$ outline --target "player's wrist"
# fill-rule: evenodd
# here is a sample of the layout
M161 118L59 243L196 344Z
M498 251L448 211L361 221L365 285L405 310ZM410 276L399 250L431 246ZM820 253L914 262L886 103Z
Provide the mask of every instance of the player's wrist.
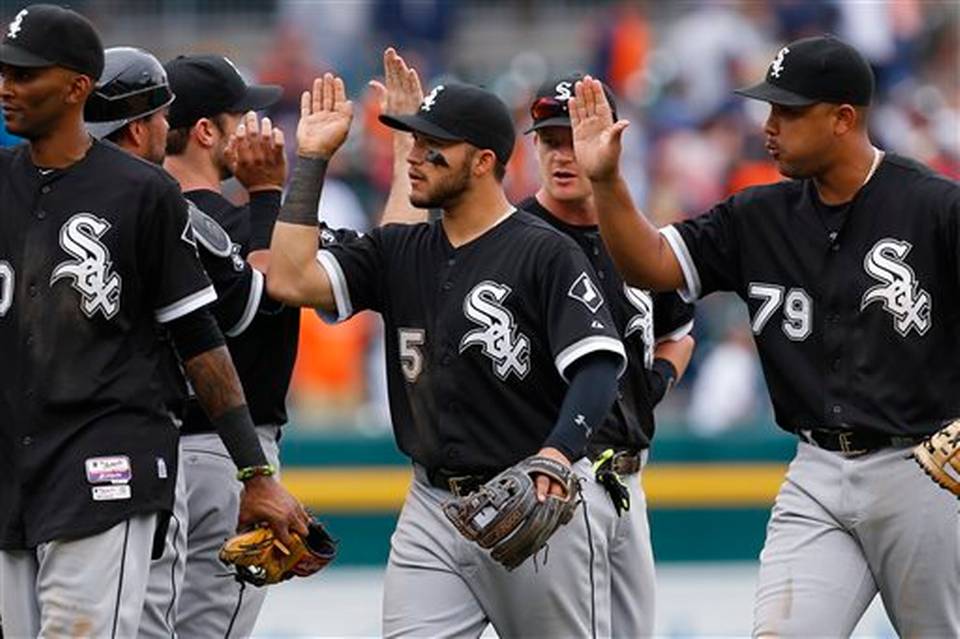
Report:
M236 476L239 481L246 483L260 479L268 480L276 475L276 468L271 464L263 464L259 465L249 466L238 469Z
M267 192L271 191L282 192L284 185L271 182L266 182L248 186L244 186L248 193L252 194L262 192Z

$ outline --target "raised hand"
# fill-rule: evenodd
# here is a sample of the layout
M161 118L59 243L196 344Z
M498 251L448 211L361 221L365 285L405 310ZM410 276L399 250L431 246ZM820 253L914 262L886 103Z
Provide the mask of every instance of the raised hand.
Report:
M265 118L259 123L255 112L251 111L246 114L229 141L224 153L235 177L250 192L269 190L282 190L287 174L287 165L284 147L285 142L283 132L278 128L274 128L269 118Z
M575 84L575 97L570 99L568 103L573 135L573 143L577 162L589 179L596 182L615 179L618 175L622 133L630 123L624 119L613 123L613 115L600 82L589 75Z
M407 65L403 58L398 54L394 48L390 47L384 51L383 59L384 63L384 83L374 80L369 81L369 86L379 94L381 113L391 115L406 115L416 113L423 99L423 93L421 84L417 71Z
M323 77L315 79L311 91L305 91L301 97L301 114L297 129L298 156L329 159L346 139L353 118L353 103L346 98L345 84L341 78L327 72Z

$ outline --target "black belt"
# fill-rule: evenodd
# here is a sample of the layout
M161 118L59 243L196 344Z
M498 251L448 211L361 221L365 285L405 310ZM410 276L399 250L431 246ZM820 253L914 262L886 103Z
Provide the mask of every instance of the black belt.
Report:
M613 448L614 452L613 456L609 464L609 468L618 475L629 475L634 474L640 471L642 464L641 451L630 449L619 449ZM591 448L587 454L591 461L596 461L604 452L608 448Z
M498 473L484 473L472 474L462 471L454 471L441 468L427 470L427 479L431 485L442 490L446 490L459 497L476 492L481 486L494 477Z
M866 454L884 448L906 446L916 444L922 441L922 437L901 437L873 431L836 430L828 429L805 429L799 431L798 435L805 441L822 449L842 453L848 456L856 456Z

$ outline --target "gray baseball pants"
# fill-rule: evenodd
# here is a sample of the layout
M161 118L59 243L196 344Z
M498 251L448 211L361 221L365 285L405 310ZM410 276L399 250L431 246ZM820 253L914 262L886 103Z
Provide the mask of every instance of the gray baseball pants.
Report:
M225 540L236 533L242 484L236 478L236 468L217 433L182 435L180 447L181 470L175 515L182 519L171 522L164 555L151 570L150 599L140 632L145 637L247 637L251 635L268 589L238 583L218 557L219 550ZM279 469L278 426L257 426L258 435L269 462ZM172 616L174 635L170 630L171 604L176 611ZM186 534L178 533L177 526ZM176 563L183 561L182 569Z
M878 592L889 616L900 637L960 637L960 519L956 497L934 484L910 457L910 447L887 448L853 458L800 442L772 511L764 547L755 602L754 636L792 637L848 637Z
M136 636L146 595L150 558L157 516L153 513L132 517L99 534L73 540L56 540L41 544L33 549L17 551L0 551L0 611L4 637L88 637L131 638Z
M617 524L611 501L603 488L591 480L590 460L583 459L573 466L583 480L583 502L571 522L559 529L550 539L549 548L510 572L490 557L489 552L462 537L444 515L440 507L452 494L427 483L425 469L415 464L414 477L391 542L391 550L384 580L383 633L385 637L478 637L490 623L502 637L610 636L610 599L611 595L608 542Z

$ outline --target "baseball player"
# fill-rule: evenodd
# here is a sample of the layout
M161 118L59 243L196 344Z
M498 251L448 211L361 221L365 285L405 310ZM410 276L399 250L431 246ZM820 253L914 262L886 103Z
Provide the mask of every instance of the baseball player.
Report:
M286 168L282 133L265 118L260 124L252 110L267 108L280 97L279 87L247 86L230 62L221 56L182 56L166 64L171 86L179 97L170 107L171 132L168 136L166 168L177 178L190 202L202 260L220 297L214 310L240 374L263 445L274 467L279 468L278 447L281 426L287 421L285 402L297 350L300 312L295 306L285 307L264 294L262 271L269 265L269 240L279 207ZM220 577L224 570L216 554L224 540L234 532L231 513L236 510L240 486L223 462L222 444L212 435L211 424L193 402L189 402L183 429L188 530L186 572L175 624L179 636L250 636L267 589L247 589L244 584ZM420 97L419 82L413 82L395 53L385 53L386 78L381 97L399 110L412 100L415 109ZM220 194L220 180L232 174L250 192L250 205L235 207ZM326 241L342 241L357 236L353 231L323 228ZM388 206L382 220L398 220L410 206ZM406 88L398 88L397 79L406 79Z
M574 239L584 252L598 276L602 292L628 355L628 371L620 378L619 395L610 414L591 439L587 454L597 463L598 477L610 490L620 516L608 547L611 575L611 630L614 637L639 637L653 634L655 591L653 556L644 497L639 475L647 457L654 430L653 408L687 367L693 348L693 307L683 302L676 293L653 293L624 284L599 236L596 208L589 181L578 166L573 151L570 118L567 103L581 74L570 74L543 82L531 106L532 125L526 133L532 133L542 186L535 195L521 202L517 207L534 214ZM612 109L616 109L612 92L604 84L604 90Z
M8 476L0 488L0 603L5 631L9 636L132 636L137 630L146 590L151 551L164 536L163 515L170 512L177 459L177 428L167 412L157 370L163 345L156 337L155 322L164 323L172 335L193 386L247 480L241 510L242 518L268 522L281 538L289 539L289 530L306 533L307 513L269 475L236 375L207 306L216 296L198 261L186 210L175 184L157 168L89 137L83 126L83 107L104 67L104 54L96 29L81 15L52 5L31 5L17 12L0 43L1 100L6 127L29 143L0 152L0 198L5 204L0 221L0 349L9 356L0 385L1 449Z
M790 43L778 52L762 82L738 93L771 103L764 130L770 155L790 181L748 189L724 201L699 218L657 230L638 214L618 173L619 138L628 123L614 120L598 83L590 78L578 84L571 111L577 160L593 184L603 238L629 284L679 290L689 301L718 290L735 291L746 303L779 426L799 437L798 449L774 506L763 551L755 603L755 636L848 636L878 591L897 633L902 636L956 637L960 629L958 513L954 497L931 482L910 458L908 448L960 413L958 357L960 345L954 322L960 311L957 262L960 221L960 187L913 160L876 149L867 135L867 117L873 91L872 70L857 50L834 37L812 37Z
M342 320L367 307L384 315L391 411L398 447L414 461L414 479L393 536L384 587L383 632L386 636L478 636L489 622L503 635L609 635L609 592L605 542L615 516L604 490L591 481L584 488L584 511L604 500L609 517L602 527L579 515L551 537L549 555L508 572L485 551L462 537L440 511L443 500L472 492L498 472L535 453L571 465L582 478L591 472L583 452L589 432L602 421L613 401L624 352L588 261L573 241L530 214L516 211L503 194L501 180L514 143L514 127L505 105L491 93L471 85L449 84L433 88L414 115L380 117L389 126L413 133L415 142L408 159L412 205L443 209L440 222L384 226L356 241L316 250L318 231L314 213L327 160L346 138L352 112L341 80L328 74L301 98L297 165L271 243L273 258L267 277L269 293L289 303L312 304L329 317ZM559 487L542 475L537 481L540 499Z
M115 47L105 51L105 68L97 88L85 108L88 130L96 137L109 139L136 156L158 164L163 164L168 128L165 112L174 98L164 67L149 52L129 47ZM270 312L281 307L262 294L264 277L239 256L240 248L214 220L189 202L188 207L201 261L218 294L213 313L221 329L228 335L238 335L249 326L258 310ZM175 634L175 622L183 587L189 519L185 472L181 471L178 476L173 516L163 555L152 563L147 600L138 635L143 636L169 637ZM185 397L176 399L176 404L184 406L177 413L188 429L203 414L196 398ZM167 366L163 371L175 393L180 385L175 382L181 367L175 362L172 371ZM263 446L274 457L275 442L269 439ZM224 573L222 566L214 574ZM225 521L232 511L227 510Z

